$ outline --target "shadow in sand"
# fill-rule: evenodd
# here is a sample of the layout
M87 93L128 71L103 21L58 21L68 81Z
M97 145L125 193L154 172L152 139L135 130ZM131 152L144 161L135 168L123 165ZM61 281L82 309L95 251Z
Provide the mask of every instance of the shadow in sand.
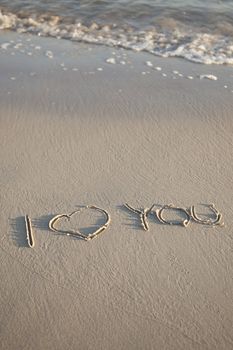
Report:
M198 203L198 204L193 207L195 207L195 211L198 216L200 216L201 219L206 220L212 220L216 219L216 214L210 208L211 204L202 203Z
M60 236L67 235L67 232L63 230L59 230L59 232L53 231L50 230L49 225L50 220L58 214L51 214L47 215L43 215L38 218L33 220L32 223L33 226L37 229L42 231L46 231L50 232L53 236ZM74 236L70 236L76 239L76 238L79 239L81 238Z
M84 239L80 236L75 234L75 230L66 230L62 228L62 220L67 220L67 218L61 218L59 224L57 221L56 229L57 227L57 231L51 231L49 228L49 224L50 220L58 214L51 214L49 215L44 215L32 221L33 226L38 229L44 231L49 231L54 235L58 236L65 235L69 234L69 237L80 240ZM100 217L102 218L97 218L97 219L94 225L90 226L82 227L76 229L82 234L87 236L92 233L100 227L105 223L105 218Z
M123 211L127 214L128 214L128 219L129 223L125 223L126 226L129 226L136 230L144 231L142 230L144 230L140 219L139 214L137 214L131 211L126 207L124 205L120 205L116 207ZM159 204L154 204L154 208L152 210L148 215L148 219L149 227L151 223L152 224L156 223L157 224L161 225L163 224L159 221L155 212L155 210L161 207L161 205ZM137 208L135 209L143 210L143 208Z
M47 215L44 215L36 219L32 220L32 225L36 228L42 231L49 231L49 221L57 214L51 214Z
M123 205L118 205L116 208L121 210L127 214L127 222L124 223L125 226L128 226L134 229L135 230L139 231L143 231L143 226L142 228L141 221L139 215L136 214L132 212Z
M10 224L12 228L12 231L13 239L15 243L18 247L29 247L27 240L27 236L26 229L25 220L24 216L20 216L12 219L10 219Z

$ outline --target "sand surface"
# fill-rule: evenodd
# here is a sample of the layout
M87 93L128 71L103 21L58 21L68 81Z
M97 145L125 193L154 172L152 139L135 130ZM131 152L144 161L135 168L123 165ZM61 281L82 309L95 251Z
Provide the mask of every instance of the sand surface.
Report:
M1 37L0 44L10 43L1 47L0 54L0 184L1 188L0 235L0 348L6 350L85 350L188 349L229 350L233 348L233 212L232 208L233 164L232 150L233 142L233 68L192 64L180 59L160 59L144 53L138 53L4 32ZM186 207L203 203L214 203L223 214L225 227L208 227L192 223L186 228L159 224L153 216L149 217L150 231L143 231L137 216L122 207L125 201L137 208L172 203ZM111 226L97 238L89 242L50 231L48 225L50 218L61 213L69 213L83 205L97 205L111 214ZM104 223L101 214L86 210L61 225L61 229L70 225L87 233ZM24 217L27 213L31 217L35 245L34 249L27 246ZM213 74L218 80L200 79L200 75ZM106 63L108 58L115 58L116 64ZM199 206L199 212L205 209Z

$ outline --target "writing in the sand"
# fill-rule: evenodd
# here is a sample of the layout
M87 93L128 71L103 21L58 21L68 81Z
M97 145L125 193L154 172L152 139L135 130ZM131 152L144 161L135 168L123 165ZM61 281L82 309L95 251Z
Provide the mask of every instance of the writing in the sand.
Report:
M94 205L88 205L72 212L69 214L59 214L55 216L49 221L48 226L50 230L55 231L68 236L73 236L86 241L90 241L109 228L111 221L111 217L107 210L101 208ZM223 226L222 215L213 203L206 206L210 209L211 216L201 215L197 214L194 204L188 208L173 205L173 204L164 205L157 209L155 209L155 204L147 208L137 209L127 203L123 205L128 211L138 217L140 224L143 230L148 231L149 229L149 225L148 221L149 215L153 216L158 222L164 225L178 225L186 227L192 222L209 226ZM85 234L79 231L68 231L57 228L57 223L63 219L67 219L70 220L74 215L83 211L84 210L92 210L100 212L104 216L105 220L104 224L97 228L94 232L90 232L89 234ZM28 244L31 248L35 246L35 243L30 216L26 215L25 218L25 224ZM179 217L177 220L165 218L165 211L170 211L179 212Z

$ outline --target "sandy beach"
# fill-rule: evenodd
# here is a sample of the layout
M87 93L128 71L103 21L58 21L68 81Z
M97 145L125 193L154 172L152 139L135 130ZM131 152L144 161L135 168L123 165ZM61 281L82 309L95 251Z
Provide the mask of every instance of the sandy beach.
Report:
M101 349L112 350L174 350L229 350L233 348L233 311L232 302L233 280L233 213L232 206L233 164L232 160L233 110L233 67L196 64L176 58L159 58L146 53L13 33L4 31L0 39L0 162L1 205L0 218L0 349L9 350L97 350ZM138 216L123 207L126 202L138 209L173 203L180 207L197 206L199 213L210 214L202 204L214 203L223 216L225 227L212 227L191 222L187 228L160 224L152 214L148 217L149 231L143 230ZM63 213L69 214L80 206L95 205L106 210L111 215L111 223L105 232L89 242L49 230L49 222L53 216ZM59 223L61 230L70 225L88 234L104 223L101 213L85 209L70 220ZM24 215L31 217L35 248L27 247Z

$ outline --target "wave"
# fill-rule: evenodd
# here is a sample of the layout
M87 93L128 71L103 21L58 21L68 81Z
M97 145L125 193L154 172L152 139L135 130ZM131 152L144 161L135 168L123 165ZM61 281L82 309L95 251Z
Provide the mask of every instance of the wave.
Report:
M73 20L71 24L59 16L45 14L28 16L15 14L8 12L4 12L0 10L0 30L6 29L16 31L20 33L30 33L41 36L47 36L62 39L68 39L74 41L118 47L121 47L139 52L146 51L158 56L165 57L181 57L194 62L206 64L233 64L233 37L230 35L215 34L195 31L182 26L172 20L172 25L159 29L153 26L144 30L139 30L127 25L105 24L98 24L93 22L89 25L85 25L78 21Z

